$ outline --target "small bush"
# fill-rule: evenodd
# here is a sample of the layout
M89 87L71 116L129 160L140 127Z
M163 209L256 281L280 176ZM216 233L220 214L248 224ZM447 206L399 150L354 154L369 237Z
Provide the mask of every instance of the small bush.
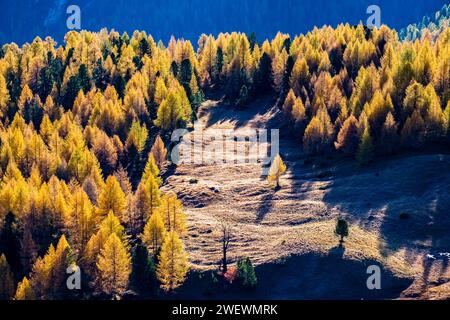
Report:
M198 179L192 178L189 180L190 185L191 184L197 184L198 183Z

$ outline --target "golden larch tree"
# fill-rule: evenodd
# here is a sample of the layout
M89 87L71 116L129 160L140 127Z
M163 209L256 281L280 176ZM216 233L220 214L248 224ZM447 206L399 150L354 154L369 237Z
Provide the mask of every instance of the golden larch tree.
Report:
M115 297L123 294L127 290L129 277L131 272L131 258L127 249L119 238L114 232L109 237L101 251L97 264L101 289L105 293Z
M24 277L23 279L18 285L15 295L15 300L34 300L37 298L36 297L33 290L27 277Z
M161 215L164 221L167 231L175 231L182 236L187 230L186 223L186 215L184 211L182 203L177 197L175 193L169 192L161 197L161 201L160 205L157 210Z
M159 257L159 262L157 266L157 272L156 270L157 277L161 284L161 288L165 291L171 291L179 287L185 280L189 267L188 255L185 250L182 242L177 233L173 231L169 231L165 237Z
M151 174L157 181L159 186L160 184L161 186L162 181L160 177L158 177L160 172L153 154L150 150L149 154L148 159L141 178L141 182L147 183L146 182Z
M112 175L107 178L106 183L104 187L100 193L98 197L98 215L101 217L105 217L111 210L122 222L126 222L126 217L125 213L127 206L127 202L126 197L119 184L115 176Z
M166 160L167 154L167 150L164 145L164 143L161 138L159 134L155 140L150 152L152 154L157 166L161 170Z
M286 167L282 159L278 153L273 160L271 166L269 170L268 179L269 182L276 182L276 187L279 188L280 186L279 182L280 176L284 174L286 171Z
M157 210L156 212L152 214L145 226L142 238L143 243L145 244L147 248L152 254L156 254L159 250L165 237L166 231L163 219Z

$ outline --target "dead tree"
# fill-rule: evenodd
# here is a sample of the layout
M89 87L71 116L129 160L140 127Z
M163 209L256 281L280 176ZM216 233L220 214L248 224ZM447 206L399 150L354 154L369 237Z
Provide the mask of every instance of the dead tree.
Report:
M231 234L230 229L231 229L230 225L225 222L221 224L221 236L220 240L222 244L222 251L223 255L222 262L222 272L224 275L227 271L227 253L231 238Z

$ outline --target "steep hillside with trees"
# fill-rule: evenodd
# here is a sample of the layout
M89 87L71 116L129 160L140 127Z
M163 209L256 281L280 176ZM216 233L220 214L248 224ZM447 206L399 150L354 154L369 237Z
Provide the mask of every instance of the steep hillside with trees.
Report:
M97 33L85 31L67 33L64 45L57 46L51 38L36 38L30 45L5 44L0 51L0 240L2 290L0 297L23 299L52 299L89 297L118 298L133 292L143 296L159 295L176 290L188 276L190 258L184 243L196 241L189 234L185 206L178 194L164 188L171 173L168 156L171 145L168 137L175 128L190 128L206 95L222 92L230 110L244 110L262 96L271 97L282 115L280 124L290 128L288 136L309 155L327 155L341 153L357 160L362 167L377 163L383 157L402 150L418 150L432 147L448 151L450 106L450 28L445 28L436 39L428 37L412 42L400 42L395 31L383 26L379 29L369 30L362 26L340 25L336 28L324 27L296 37L278 33L272 40L261 43L243 33L221 33L217 37L201 34L196 51L190 41L172 37L167 47L144 32L136 31L131 35L103 30ZM82 291L70 291L65 286L65 269L77 265L85 276ZM280 157L271 173L272 179L278 185L287 168ZM245 283L255 284L251 260L239 265L245 269ZM334 230L327 224L322 230ZM207 257L207 251L201 251L202 257Z

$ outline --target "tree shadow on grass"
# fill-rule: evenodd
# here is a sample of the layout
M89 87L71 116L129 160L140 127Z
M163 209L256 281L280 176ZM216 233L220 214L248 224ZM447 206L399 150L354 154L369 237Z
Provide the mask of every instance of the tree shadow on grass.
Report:
M369 231L378 232L381 238L377 249L383 256L387 257L400 252L403 258L411 267L421 271L419 281L425 286L429 283L443 281L444 277L448 271L448 257L439 257L439 252L450 252L450 213L450 157L439 155L421 155L412 157L403 157L393 160L381 160L376 164L366 168L356 168L340 174L331 179L329 188L323 198L327 206L339 208L339 211L344 213L351 224L356 224Z

